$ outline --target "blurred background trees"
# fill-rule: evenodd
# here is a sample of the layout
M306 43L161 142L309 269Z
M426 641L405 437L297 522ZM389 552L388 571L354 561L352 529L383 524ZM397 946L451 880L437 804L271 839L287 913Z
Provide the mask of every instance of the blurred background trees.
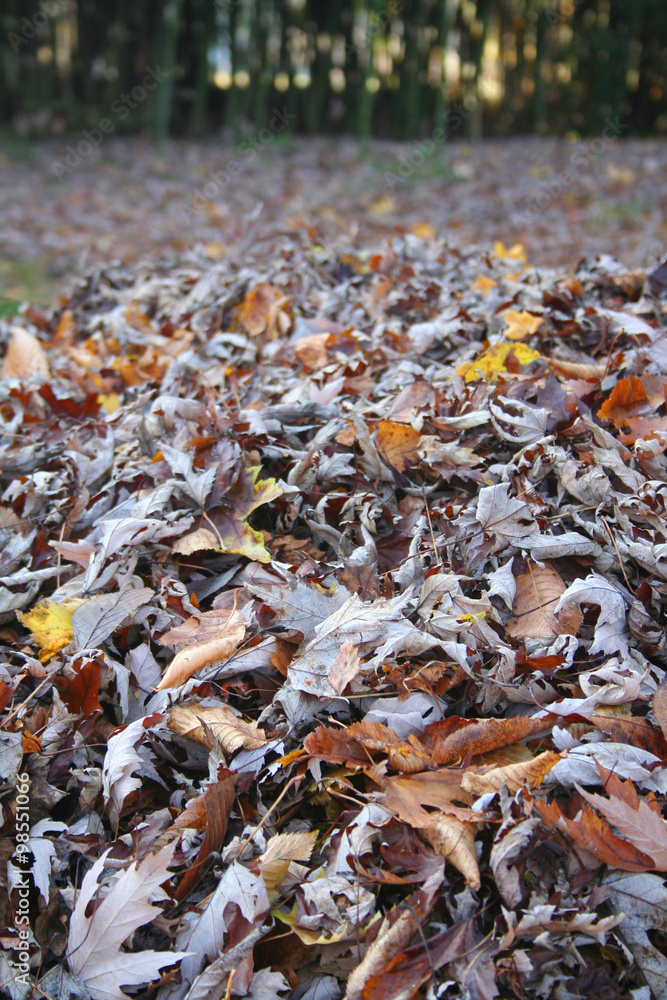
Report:
M522 134L598 135L607 117L621 119L625 134L667 134L667 2L663 0L113 0L3 0L0 15L0 126L27 136L53 135L96 126L103 117L111 120L118 131L151 132L159 144L166 138L263 127L276 107L289 110L293 131L409 139L430 136L435 128L470 137ZM167 78L148 92L141 82L150 68Z

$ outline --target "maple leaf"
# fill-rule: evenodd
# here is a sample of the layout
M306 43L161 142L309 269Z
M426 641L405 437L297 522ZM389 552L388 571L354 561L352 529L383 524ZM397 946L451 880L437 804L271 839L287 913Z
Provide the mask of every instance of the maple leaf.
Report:
M159 976L162 969L178 962L186 956L187 952L160 952L148 950L135 953L121 950L121 946L136 929L153 920L161 911L151 903L169 899L161 886L169 877L168 867L172 862L175 845L168 845L156 854L147 856L141 864L133 863L116 878L109 892L90 916L86 915L87 908L99 890L98 880L104 869L109 850L97 861L84 877L71 918L66 956L70 971L83 982L95 1000L128 1000L121 986L134 987L147 984Z
M535 316L530 313L512 310L508 310L502 315L507 325L503 330L503 336L508 339L514 341L522 340L536 333L544 321L543 317Z
M496 280L484 275L480 274L475 281L470 287L470 291L482 291L486 298L489 296L494 288L498 287L498 283Z
M463 377L466 384L483 378L493 381L493 376L501 373L505 374L509 372L507 365L511 355L519 365L525 366L540 358L540 353L520 343L508 343L500 342L488 348L476 361L464 363L455 369L457 375Z
M418 460L418 449L422 436L411 426L392 421L379 421L376 442L379 453L395 470L403 474L408 464L415 464Z
M260 466L241 469L233 486L224 497L229 510L218 509L210 512L210 519L215 530L219 551L238 554L260 562L270 562L271 557L264 543L264 537L261 532L251 527L246 520L257 508L278 498L283 492L274 479L259 480Z
M23 612L17 611L16 614L21 623L31 630L34 639L40 650L39 655L40 662L46 662L56 653L67 646L74 638L72 623L72 614L84 601L79 598L72 598L61 603L46 599L33 607L29 612Z
M509 249L505 247L504 242L497 240L494 246L494 255L500 260L505 260L518 261L525 264L526 260L524 245L520 243L513 244Z

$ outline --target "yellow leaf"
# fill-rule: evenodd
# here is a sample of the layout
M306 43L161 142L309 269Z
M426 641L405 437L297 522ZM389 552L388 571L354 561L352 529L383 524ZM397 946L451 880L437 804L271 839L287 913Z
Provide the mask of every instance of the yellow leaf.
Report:
M219 551L229 553L242 555L253 561L270 562L271 556L264 543L264 537L261 531L254 529L243 520L236 518L229 514L223 514L215 518L220 535Z
M397 206L395 200L389 196L383 196L372 203L369 210L370 214L376 216L383 216L391 213L395 211Z
M426 241L435 238L436 234L435 228L429 222L419 222L412 226L411 232L420 239Z
M40 650L39 656L40 662L45 662L70 643L73 639L73 631L71 621L73 611L83 603L82 599L74 598L60 604L49 599L42 601L26 613L16 612L17 616L23 625L30 629L34 639Z
M318 929L312 930L297 925L296 904L292 912L288 913L277 909L272 911L272 915L291 928L291 929L305 945L310 946L333 944L353 938L357 933L357 929L346 921L342 925L338 931L333 932L328 936Z
M470 287L470 291L481 291L487 297L489 296L493 288L498 287L498 282L487 276L483 275L479 275L474 283Z
M521 365L526 365L539 358L541 354L522 344L498 343L488 349L475 362L467 362L459 366L456 370L456 374L464 377L466 384L475 381L482 377L490 380L494 374L507 373L506 362L511 351Z
M508 250L502 241L495 242L494 252L496 257L501 260L515 260L525 264L526 260L525 252L523 244L519 243L515 243Z
M507 338L514 341L522 340L531 335L535 334L544 321L542 317L538 317L526 312L521 312L509 310L504 313L504 320L508 325L503 331L503 335Z
M115 392L107 393L102 393L98 394L98 401L107 414L111 414L117 411L120 405L121 400L119 394Z

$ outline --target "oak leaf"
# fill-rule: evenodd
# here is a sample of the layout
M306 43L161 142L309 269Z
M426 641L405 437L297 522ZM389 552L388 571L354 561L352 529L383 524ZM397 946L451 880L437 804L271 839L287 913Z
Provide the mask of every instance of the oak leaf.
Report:
M543 317L535 316L528 312L523 312L512 310L508 310L503 314L503 318L508 325L503 331L503 336L508 339L514 341L523 340L536 333L544 321Z
M39 656L40 662L46 662L56 653L73 641L74 635L72 624L72 614L83 603L83 599L74 598L58 603L48 598L36 605L28 612L17 611L16 615L23 625L29 628L39 649Z
M162 912L151 903L169 899L161 886L169 877L168 868L173 859L174 845L168 845L156 854L146 857L139 866L135 861L116 878L111 889L91 915L87 915L88 907L99 891L98 880L104 869L109 850L97 861L84 877L70 921L67 955L68 968L87 988L95 1000L128 1000L121 986L135 987L146 984L157 978L163 968L175 964L185 957L185 952L157 951L130 952L121 950L122 943L139 927L155 919Z

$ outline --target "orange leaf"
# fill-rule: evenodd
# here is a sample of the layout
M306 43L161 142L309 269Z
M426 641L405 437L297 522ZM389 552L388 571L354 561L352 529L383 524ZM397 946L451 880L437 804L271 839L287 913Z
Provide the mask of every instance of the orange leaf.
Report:
M609 397L598 410L598 417L602 420L610 420L618 429L628 423L628 418L651 412L653 408L650 403L647 392L641 379L635 376L630 376L618 381Z
M418 461L418 454L417 449L421 441L421 435L411 426L392 421L379 421L376 442L379 453L385 461L400 473L404 472L407 466Z
M528 716L517 716L513 718L468 720L458 719L453 717L427 725L420 737L420 742L426 750L431 752L432 760L436 766L450 763L513 744L550 727L546 719L535 719Z
M284 292L268 283L261 283L246 294L236 310L237 319L241 325L250 336L258 336L266 331L269 339L274 339L280 334L286 333L292 324L288 309L289 301Z
M201 667L227 658L232 655L245 636L246 627L244 619L233 608L228 614L227 623L220 627L216 636L201 643L195 643L180 651L173 659L156 690L181 686ZM169 642L169 632L164 638Z
M579 846L591 853L601 861L615 868L625 871L646 872L654 867L652 859L625 840L616 836L608 825L590 808L583 806L579 818L575 820L566 817L555 802L550 804L536 800L533 803L546 825L568 835Z

